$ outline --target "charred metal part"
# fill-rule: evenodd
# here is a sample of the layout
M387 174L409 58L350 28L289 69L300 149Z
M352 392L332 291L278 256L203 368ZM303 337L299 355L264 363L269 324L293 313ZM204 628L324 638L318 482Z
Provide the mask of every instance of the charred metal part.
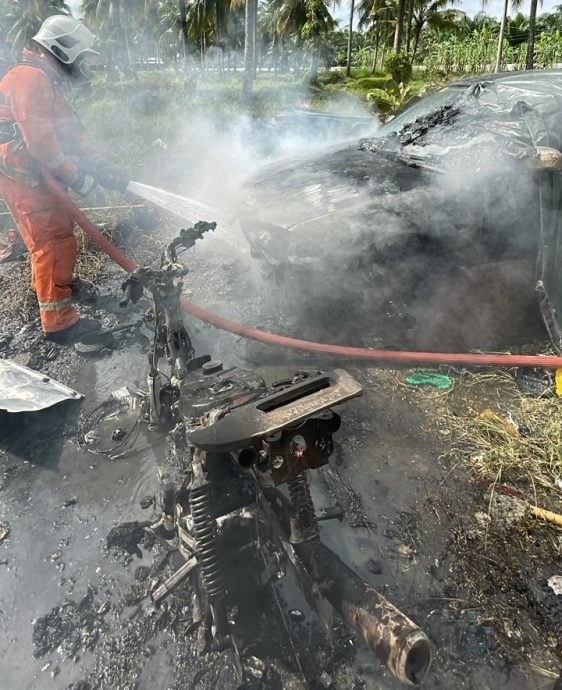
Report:
M236 368L218 369L215 363L208 358L199 370L190 371L183 380L180 387L180 406L181 416L186 420L197 417L219 407L235 408L263 396L267 389L262 377L253 372ZM211 364L210 371L204 368Z
M315 575L317 554L320 543L319 528L310 491L307 474L303 472L292 478L287 482L291 505L290 528L291 532L290 539L298 553Z
M192 531L197 543L197 557L202 582L209 601L216 633L215 637L219 640L228 637L228 624L224 600L226 591L217 543L217 526L212 510L210 484L205 475L202 453L195 451L192 458L193 478L189 490L189 504L193 526Z
M206 591L211 600L220 600L225 594L225 587L216 542L217 536L216 523L212 513L210 498L210 483L204 480L190 487L190 496L189 500L193 525L193 533L197 543L197 548L202 580Z
M156 605L193 571L197 564L197 559L193 557L185 563L163 583L156 588L151 594L152 602Z
M6 411L11 413L40 411L65 400L80 400L83 395L59 382L39 372L5 359L0 361L0 411Z
M214 360L210 360L204 364L203 364L202 368L203 374L208 375L215 374L222 371L223 367L222 362L218 360L212 361Z
M320 542L317 562L319 571L324 577L320 584L321 591L347 623L359 631L368 645L376 655L400 681L409 685L418 685L427 673L432 660L432 647L427 637L419 627L372 587L364 582L327 547Z
M551 371L537 367L535 368L517 368L515 374L516 383L520 392L529 395L539 397L546 397L554 394L554 376Z
M247 506L255 504L256 498L256 491L255 480L249 473L233 462L230 455L223 454L213 455L207 454L206 461L207 477L211 484L211 501L213 508L213 516L217 518L234 512Z
M288 481L288 488L293 511L291 518L291 543L298 544L305 542L317 542L319 539L319 532L307 478L306 473L302 473Z
M279 433L267 437L261 442L269 462L272 479L277 486L311 469L316 469L328 463L329 458L333 451L332 435L339 427L341 422L338 415L328 409L312 417L296 428L290 427Z
M316 517L317 521L325 521L329 520L336 519L341 522L344 516L344 512L341 506L338 505L321 509L316 513Z
M362 391L361 385L344 370L337 369L330 372L312 376L237 409L224 416L211 426L201 427L190 434L190 441L197 447L207 451L220 452L228 452L246 447L264 437L270 436L287 427L297 425L333 406L360 395Z
M81 341L75 344L74 349L81 354L94 354L106 349L112 349L115 345L114 334L126 331L131 331L141 326L143 322L142 320L129 323L121 324L111 328L103 330L86 337Z
M184 326L180 303L183 285L182 278L189 272L186 267L176 262L178 248L189 249L206 232L215 228L217 224L200 222L193 228L181 231L180 236L169 244L163 254L160 270L143 266L129 276L122 286L123 296L120 304L123 308L130 302L136 302L142 297L145 288L150 291L154 304L154 331L155 335L148 379L150 407L150 422L167 427L172 426L177 416L175 409L178 401L177 390L160 386L159 362L162 357L166 357L173 377L182 380L197 361L190 337Z
M221 557L217 518L228 515L230 520L250 519L238 511L251 504L256 508L251 523L258 533L258 547L264 562L263 583L283 575L287 563L292 562L304 595L329 630L335 607L346 621L358 629L374 652L402 682L418 684L431 662L431 648L425 635L415 624L350 570L320 540L320 532L308 481L308 471L326 464L333 450L332 436L340 425L340 417L330 408L363 393L360 385L343 369L330 372L302 372L269 388L258 374L234 368L225 370L208 356L196 358L180 312L181 279L188 271L176 262L179 248L186 247L214 224L197 224L192 233L185 231L165 249L160 270L138 269L125 288L133 302L148 288L154 301L154 343L150 363L148 401L151 421L169 430L170 456L166 471L159 473L158 503L162 517L156 525L167 539L176 538L186 563L151 594L155 604L198 566L195 588L199 588L205 610L200 612L197 598L193 622L201 621L199 640L203 646L206 631L211 630L216 650L231 646L241 679L242 669L235 640L229 629L226 604L226 574ZM341 518L342 510L324 509L321 519ZM289 499L274 487L287 482ZM260 539L259 524L267 527L267 537ZM166 358L166 372L158 369L162 359Z
M179 541L179 548L184 558L189 559L192 555L197 553L197 540L192 536L187 527L187 521L183 514L183 508L178 502L175 507L175 513L174 522L175 528Z

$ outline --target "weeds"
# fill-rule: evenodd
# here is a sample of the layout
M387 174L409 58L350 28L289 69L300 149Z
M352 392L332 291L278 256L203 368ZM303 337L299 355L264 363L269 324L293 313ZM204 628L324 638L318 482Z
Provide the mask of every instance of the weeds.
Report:
M476 478L487 482L509 484L521 491L529 500L552 502L559 498L562 475L562 400L554 395L547 397L532 397L519 392L512 374L505 371L479 373L463 372L452 390L444 394L420 390L414 392L444 436L448 437L450 445L445 455L454 461L460 461Z

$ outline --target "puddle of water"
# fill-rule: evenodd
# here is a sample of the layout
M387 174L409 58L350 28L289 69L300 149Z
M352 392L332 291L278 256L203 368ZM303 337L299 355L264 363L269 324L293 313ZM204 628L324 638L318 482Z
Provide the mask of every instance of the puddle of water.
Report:
M26 454L25 444L21 441L10 461L17 465L29 457L32 462L9 479L9 490L0 493L0 515L10 523L11 535L0 546L0 591L0 650L4 658L2 687L61 688L82 677L92 658L86 653L75 665L66 661L58 662L56 652L34 660L33 621L70 598L77 602L83 597L89 584L96 587L102 600L115 590L123 591L131 584L137 564L150 565L150 555L139 562L136 558L127 568L120 556L107 556L106 538L112 528L120 522L151 519L151 510L143 511L139 504L140 498L156 490L156 452L141 433L130 454L115 461L79 448L75 434L68 430L41 446L34 437L34 425L30 421L24 430L30 441L31 454ZM86 362L76 386L87 395L81 410L86 413L109 396L113 390L127 384L138 383L145 370L145 355L130 353L115 353L111 359ZM41 426L48 418L38 415L36 419L38 439ZM52 678L50 674L57 665L61 673ZM40 670L50 661L51 665L44 671Z

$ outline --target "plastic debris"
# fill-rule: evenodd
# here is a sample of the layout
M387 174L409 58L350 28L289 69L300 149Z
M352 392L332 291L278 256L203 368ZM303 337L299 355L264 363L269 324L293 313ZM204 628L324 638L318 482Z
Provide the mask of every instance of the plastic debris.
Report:
M530 506L530 512L533 517L540 519L555 525L562 528L562 514L559 514L552 511L546 510L537 506Z
M143 510L148 508L155 503L155 499L153 495L147 495L143 497L142 497L140 501L140 505Z
M295 609L290 609L289 614L294 621L298 622L302 622L305 618L304 613L300 610L295 608Z
M10 533L10 527L8 523L0 521L0 542L4 541L9 535Z
M486 423L495 425L507 433L513 436L528 436L530 432L528 429L526 434L521 434L519 426L511 417L505 418L501 416L492 410L488 408L475 417L475 421L486 424Z
M0 236L0 262L12 261L20 258L25 254L26 250L21 236L17 230L13 229L9 229L4 235Z
M399 544L396 548L397 552L402 556L406 557L410 557L414 555L414 550L410 545L404 544Z
M118 428L113 431L113 432L111 436L111 439L115 441L119 441L123 439L127 434L125 430Z
M488 622L489 618L476 610L464 612L461 617L464 641L467 649L469 653L475 656L481 656L494 650L497 644L496 634L492 625Z
M249 676L257 680L261 680L263 678L266 668L265 664L262 660L255 656L251 656L246 659L244 666L246 671Z
M562 369L556 369L555 374L555 391L557 396L560 397L562 396Z
M453 385L453 379L446 375L430 371L418 371L407 376L405 380L408 385L421 386L431 386L443 390L449 390Z
M548 585L557 596L562 596L562 576L558 575L554 575L548 579Z

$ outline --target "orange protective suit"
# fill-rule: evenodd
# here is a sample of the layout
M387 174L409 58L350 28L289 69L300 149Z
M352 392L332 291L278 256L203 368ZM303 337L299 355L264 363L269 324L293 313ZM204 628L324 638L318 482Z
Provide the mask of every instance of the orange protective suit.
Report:
M24 51L24 61L9 69L0 82L0 132L7 131L14 125L14 139L0 145L0 193L9 209L31 255L34 285L39 303L43 331L47 333L66 329L78 321L79 315L71 303L71 285L77 250L73 222L41 182L40 167L44 166L65 186L71 185L78 176L77 160L82 157L95 157L94 151L87 144L83 127L67 99L69 88L66 76L53 57Z

